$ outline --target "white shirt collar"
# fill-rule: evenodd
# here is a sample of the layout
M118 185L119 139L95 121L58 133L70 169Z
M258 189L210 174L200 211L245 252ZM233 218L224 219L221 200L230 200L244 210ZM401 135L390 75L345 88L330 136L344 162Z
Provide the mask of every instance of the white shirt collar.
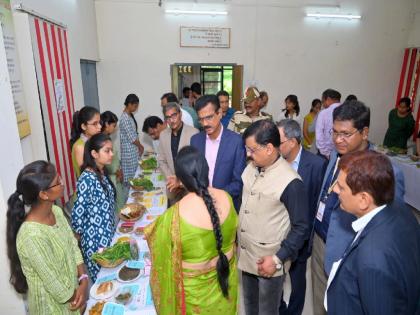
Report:
M296 157L292 162L291 165L293 169L297 172L298 170L299 165L301 157L302 150L302 146L301 145L298 153Z
M383 205L374 209L373 210L354 221L352 223L352 227L353 229L356 233L364 229L373 218L376 215L386 207L386 205L387 204Z

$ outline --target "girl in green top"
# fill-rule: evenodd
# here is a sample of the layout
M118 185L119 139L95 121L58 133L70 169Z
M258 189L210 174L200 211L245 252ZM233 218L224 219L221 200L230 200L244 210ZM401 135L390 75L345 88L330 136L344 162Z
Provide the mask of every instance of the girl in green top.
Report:
M415 122L410 108L411 102L410 98L406 97L400 99L399 104L397 108L390 111L388 119L389 121L389 126L384 139L384 146L391 148L397 148L405 150L407 149L407 141L413 133L415 125Z
M316 118L321 109L322 104L320 99L314 99L311 106L310 113L307 114L304 118L304 120L302 129L303 133L303 145L305 149L310 150L315 139L315 126Z
M8 198L7 225L7 248L11 271L10 281L17 292L23 294L27 293L29 313L38 315L65 314L80 314L86 303L88 282L82 257L76 240L60 208L54 205L54 201L62 197L64 187L61 179L53 165L45 161L36 161L25 166L20 172L17 179L17 190Z
M80 111L76 111L73 116L73 120L71 134L70 144L72 152L72 162L74 171L77 179L81 174L80 168L83 163L84 146L87 140L94 135L101 132L101 128L100 113L96 108L85 106Z
M116 203L115 208L118 212L125 204L127 197L125 193L124 188L122 184L123 180L123 176L122 171L120 165L120 160L118 152L116 148L117 146L113 144L113 157L111 165L106 165L105 168L107 169L109 177L114 185L116 190ZM100 119L101 117L102 132L107 135L110 136L116 131L118 119L114 113L110 111L106 111L100 115Z

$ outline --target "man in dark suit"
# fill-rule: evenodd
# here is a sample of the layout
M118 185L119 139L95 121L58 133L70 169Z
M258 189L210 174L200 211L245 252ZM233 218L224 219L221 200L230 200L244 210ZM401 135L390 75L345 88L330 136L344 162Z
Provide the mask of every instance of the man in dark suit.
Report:
M204 154L209 165L209 181L211 186L217 188L227 191L232 197L236 210L239 211L243 184L242 182L241 175L246 165L246 156L244 144L242 138L234 132L223 127L221 123L222 115L218 98L214 95L204 95L197 100L195 104L195 108L197 112L199 121L203 127L202 131L191 138L191 145L195 147Z
M351 315L370 314L392 315L397 314L418 314L420 297L420 231L419 226L412 212L402 203L394 200L395 188L395 180L393 168L388 158L377 152L367 150L347 154L342 157L338 165L340 171L336 183L333 188L339 199L341 209L353 215L357 218L352 224L355 235L342 256L333 264L328 280L326 295L324 299L324 305L329 314Z
M326 160L305 150L301 145L302 135L301 129L299 125L295 120L285 119L277 123L280 135L280 152L294 170L298 172L303 182L309 201L308 214L309 222L313 222L323 177L327 164ZM289 271L291 282L291 293L288 305L287 306L283 299L280 308L280 315L288 314L297 315L301 314L304 306L306 286L306 272L307 260L310 255L308 248L308 241L306 241L303 247L299 252L297 259L293 262Z

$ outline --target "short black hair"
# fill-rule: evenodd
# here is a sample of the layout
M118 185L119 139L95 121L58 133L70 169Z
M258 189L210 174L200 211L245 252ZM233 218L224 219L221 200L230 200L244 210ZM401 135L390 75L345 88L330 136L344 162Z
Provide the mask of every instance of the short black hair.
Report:
M254 136L257 143L261 145L266 145L270 143L277 148L280 146L280 136L279 131L275 123L270 120L260 120L251 124L245 131L243 135L244 142L248 137Z
M346 101L358 100L356 96L356 95L351 94L347 96L345 100Z
M333 121L352 121L354 127L360 131L364 128L370 126L370 109L363 102L352 100L354 101L347 101L342 104L334 109L333 114Z
M126 98L124 104L126 106L128 106L128 104L139 104L139 99L137 95L135 94L129 94Z
M183 88L182 91L182 96L185 97L189 95L186 95L187 93L191 91L191 89L187 86Z
M332 98L330 99L340 101L341 99L341 94L337 91L333 89L326 89L322 94L322 99Z
M219 91L216 95L217 97L224 96L230 97L229 93L227 91L223 90Z
M105 130L106 124L111 125L109 124L115 123L115 125L118 121L118 117L112 112L110 111L106 111L100 114L101 125L102 127L102 132Z
M161 100L166 99L168 103L171 102L173 102L178 103L178 99L176 95L174 93L170 92L163 94L161 98Z
M201 95L201 84L197 82L194 82L191 86L192 93L193 92L197 94Z
M411 103L411 99L408 97L404 97L400 98L400 99L398 104L405 103L407 107L409 107L410 109Z
M142 129L142 132L147 133L149 128L156 128L158 124L163 124L163 123L162 119L157 116L148 116L144 121Z
M198 112L203 108L205 107L210 103L213 107L216 112L218 111L220 107L220 103L218 97L215 95L204 95L197 100L194 107L197 112Z

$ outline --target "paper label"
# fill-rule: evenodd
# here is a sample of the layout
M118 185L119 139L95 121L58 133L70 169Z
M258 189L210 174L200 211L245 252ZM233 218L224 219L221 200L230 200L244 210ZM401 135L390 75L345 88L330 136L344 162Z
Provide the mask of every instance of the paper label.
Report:
M104 305L104 307L102 311L102 315L124 315L124 306L119 304L108 302Z
M318 210L316 216L317 220L321 222L322 222L325 208L325 203L321 201L320 202L318 208Z
M96 280L96 283L99 284L109 281L111 281L117 279L117 275L118 274L114 273L103 277Z
M143 260L141 261L131 260L127 262L126 266L127 268L136 269L143 269L145 265Z

